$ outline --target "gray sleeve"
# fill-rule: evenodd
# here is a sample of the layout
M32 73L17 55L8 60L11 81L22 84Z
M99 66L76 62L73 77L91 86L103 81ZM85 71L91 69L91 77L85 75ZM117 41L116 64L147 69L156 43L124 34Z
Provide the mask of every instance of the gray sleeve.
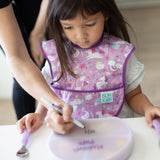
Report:
M140 84L141 83L143 79L145 74L144 69L144 65L137 60L134 54L132 54L129 59L126 66L125 79L126 89L125 87L126 91L126 94L130 92L136 88L137 88L138 84L139 86Z
M52 81L52 80L50 72L50 68L48 63L46 60L44 67L43 66L41 73L42 71L43 76L48 84L49 86L50 84Z

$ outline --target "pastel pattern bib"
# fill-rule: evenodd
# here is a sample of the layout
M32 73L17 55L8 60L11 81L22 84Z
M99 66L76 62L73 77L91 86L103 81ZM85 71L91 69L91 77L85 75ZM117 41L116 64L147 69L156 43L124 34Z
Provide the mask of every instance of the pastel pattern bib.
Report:
M71 54L72 60L70 60L71 67L74 72L77 76L75 78L68 73L66 77L62 77L58 82L53 82L59 78L60 70L60 64L56 49L54 40L44 41L41 44L42 51L50 66L50 71L52 79L51 87L57 96L66 102L73 106L73 117L77 119L84 119L97 118L109 116L117 116L120 112L124 103L125 93L125 70L127 62L130 56L133 52L135 48L129 43L113 36L103 35L102 39L97 45L93 47L88 49L84 49L74 46L75 52Z

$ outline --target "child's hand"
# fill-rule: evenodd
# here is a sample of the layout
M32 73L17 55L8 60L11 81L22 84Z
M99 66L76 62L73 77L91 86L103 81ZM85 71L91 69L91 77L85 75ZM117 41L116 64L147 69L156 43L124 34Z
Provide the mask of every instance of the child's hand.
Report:
M30 132L39 128L40 124L41 125L43 121L43 119L40 113L30 113L28 114L23 117L17 122L17 127L19 131L20 129L20 133L23 133L23 130L25 126L29 132Z
M59 107L63 108L63 115L61 115L56 111L52 109L48 110L48 111L47 115L45 119L47 123L47 126L51 129L56 133L61 134L65 134L69 133L69 132L73 126L74 125L72 121L73 121L72 116L71 118L72 111L73 109L71 108L73 107L68 104L64 103L63 105L59 105Z
M145 111L145 116L147 123L151 126L149 127L153 127L152 122L153 119L160 117L160 107L157 107L153 106L151 107Z

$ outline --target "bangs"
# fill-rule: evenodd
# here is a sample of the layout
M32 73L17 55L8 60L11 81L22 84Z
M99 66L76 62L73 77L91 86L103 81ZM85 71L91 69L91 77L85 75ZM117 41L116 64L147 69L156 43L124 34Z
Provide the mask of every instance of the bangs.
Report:
M85 14L86 15L92 15L97 13L103 10L101 9L103 8L100 8L98 0L73 0L75 1L69 0L54 0L53 6L55 6L54 9L55 7L54 16L55 16L57 20L63 20L72 19L76 16L77 12L80 12L83 17L86 18Z

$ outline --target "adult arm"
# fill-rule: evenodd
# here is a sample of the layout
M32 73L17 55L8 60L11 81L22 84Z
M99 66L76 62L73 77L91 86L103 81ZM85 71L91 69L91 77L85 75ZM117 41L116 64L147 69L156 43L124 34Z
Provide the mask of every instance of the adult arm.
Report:
M2 46L6 54L6 58L9 66L14 76L24 89L30 94L38 100L40 100L41 96L47 97L50 101L54 102L55 101L60 101L58 97L54 94L46 82L42 75L40 71L32 61L30 58L24 42L19 28L12 8L11 4L6 7L0 9L0 21L1 19L0 28L0 43Z
M43 0L41 4L40 11L34 27L31 33L29 38L31 53L35 61L39 68L41 68L43 63L44 59L40 46L40 42L44 40L45 40L44 34L45 30L45 20L47 8L49 0Z

